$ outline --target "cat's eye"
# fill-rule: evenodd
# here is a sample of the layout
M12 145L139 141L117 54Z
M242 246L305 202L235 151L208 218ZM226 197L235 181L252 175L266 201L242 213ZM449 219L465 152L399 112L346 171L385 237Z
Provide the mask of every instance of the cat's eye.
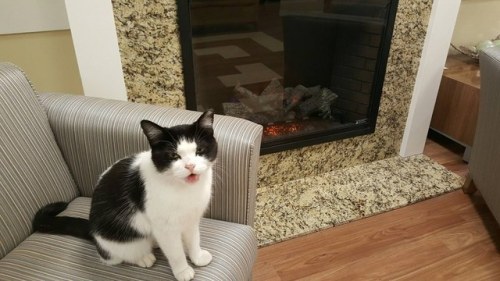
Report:
M168 158L170 159L177 160L181 158L177 153L172 152L168 152L167 155Z
M200 155L205 153L207 151L203 148L197 148L196 150L196 154Z

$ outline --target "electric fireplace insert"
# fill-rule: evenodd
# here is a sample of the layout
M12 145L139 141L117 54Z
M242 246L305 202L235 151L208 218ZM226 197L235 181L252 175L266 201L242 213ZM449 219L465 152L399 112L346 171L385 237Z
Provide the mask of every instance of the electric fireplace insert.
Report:
M374 133L397 6L397 0L283 0L279 1L257 0L192 0L178 2L179 21L187 108L202 111L212 107L216 113L248 119L265 127L261 152L264 154L356 136Z

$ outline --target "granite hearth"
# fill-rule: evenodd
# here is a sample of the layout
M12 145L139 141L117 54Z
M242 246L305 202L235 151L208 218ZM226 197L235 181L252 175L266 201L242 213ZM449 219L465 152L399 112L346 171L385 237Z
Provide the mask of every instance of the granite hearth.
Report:
M434 197L461 188L464 182L463 178L447 170L427 157L422 155L404 158L400 157L394 157L365 164L338 170L317 176L313 176L273 185L260 186L257 193L257 202L255 227L260 247L317 231L388 211Z

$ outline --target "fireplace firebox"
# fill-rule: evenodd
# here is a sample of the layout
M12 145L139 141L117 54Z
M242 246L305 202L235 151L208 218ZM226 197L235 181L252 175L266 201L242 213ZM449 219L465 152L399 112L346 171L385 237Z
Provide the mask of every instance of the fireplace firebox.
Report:
M212 107L216 113L244 118L263 125L264 133L261 152L264 154L372 133L375 128L397 7L397 0L283 0L279 1L259 0L192 0L178 2L179 23L183 58L186 104L188 109L201 111Z

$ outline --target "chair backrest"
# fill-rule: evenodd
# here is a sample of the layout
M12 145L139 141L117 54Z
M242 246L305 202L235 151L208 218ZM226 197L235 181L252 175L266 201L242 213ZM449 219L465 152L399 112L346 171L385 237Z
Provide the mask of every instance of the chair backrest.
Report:
M480 101L475 135L469 165L470 173L475 184L480 191L489 208L500 223L500 191L499 187L500 177L497 166L500 159L500 97L500 46L489 48L480 53L480 72L481 78Z
M21 70L9 63L0 63L0 259L32 233L31 222L34 215L39 208L48 203L58 201L67 201L77 196L78 191L56 142L50 127L47 116L36 95L31 84Z
M100 174L110 165L119 159L150 148L139 124L142 119L148 119L166 127L194 122L201 113L187 110L80 96L53 94L40 94L40 101L46 109L50 124L60 148L83 196L91 196ZM219 145L218 157L214 170L214 186L212 200L206 216L211 218L251 225L254 217L258 164L262 132L262 126L239 118L217 115L214 121L215 136Z

